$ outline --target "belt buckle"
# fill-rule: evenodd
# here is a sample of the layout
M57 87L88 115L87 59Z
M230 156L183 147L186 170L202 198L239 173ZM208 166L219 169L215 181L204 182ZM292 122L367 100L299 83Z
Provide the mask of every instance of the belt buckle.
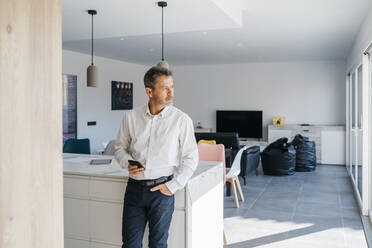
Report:
M161 183L165 182L164 177L160 177L160 178L154 180L154 184L163 184Z
M168 177L166 176L162 177L160 177L160 178L148 181L145 183L147 187L148 186L152 186L154 185L163 183L171 179L169 175Z
M152 182L155 182L153 183L157 185L162 183L162 181L159 177L159 179L156 179Z
M147 186L153 186L155 184L154 181L148 181L147 184Z

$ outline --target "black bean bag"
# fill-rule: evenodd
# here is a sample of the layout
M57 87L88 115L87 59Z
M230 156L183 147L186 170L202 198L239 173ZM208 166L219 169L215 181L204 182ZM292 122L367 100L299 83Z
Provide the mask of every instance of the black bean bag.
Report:
M299 134L297 134L293 140L292 143L296 151L296 166L295 170L301 172L305 172L314 171L316 168L316 149L315 142L313 141L309 141L309 137L305 137Z
M262 165L263 169L265 175L281 176L286 175L293 175L295 170L296 162L296 151L292 144L288 143L288 138L281 138L272 143L264 149L264 150L261 154Z

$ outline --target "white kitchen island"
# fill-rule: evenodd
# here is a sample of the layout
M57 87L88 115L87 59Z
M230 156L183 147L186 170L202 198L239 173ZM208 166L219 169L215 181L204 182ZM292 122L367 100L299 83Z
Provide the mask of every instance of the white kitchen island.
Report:
M114 160L111 165L89 165L90 160L96 158L114 158L110 156L84 155L74 154L64 154L64 214L65 248L121 248L121 230L123 202L124 194L128 179L128 172L120 168ZM176 191L175 200L175 209L170 229L168 243L168 248L214 248L223 247L223 194L222 167L219 162L199 162L198 168L183 190ZM148 247L148 232L146 227L143 243L143 247Z

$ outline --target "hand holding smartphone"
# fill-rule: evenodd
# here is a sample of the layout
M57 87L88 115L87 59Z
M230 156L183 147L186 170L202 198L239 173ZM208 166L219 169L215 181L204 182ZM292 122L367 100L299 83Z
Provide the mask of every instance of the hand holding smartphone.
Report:
M136 168L141 168L145 169L143 165L138 161L132 160L128 160L129 164L131 165L135 165L138 167Z

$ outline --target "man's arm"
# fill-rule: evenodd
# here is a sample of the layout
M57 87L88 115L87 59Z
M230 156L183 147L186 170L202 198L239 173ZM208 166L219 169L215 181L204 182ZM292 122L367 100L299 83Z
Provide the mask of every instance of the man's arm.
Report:
M133 160L132 156L128 153L129 145L130 147L131 138L129 132L129 122L128 113L126 113L124 117L118 133L117 138L115 144L115 158L123 169L128 169L128 160Z
M181 125L181 132L179 140L180 145L181 159L181 164L177 167L172 180L166 183L166 185L170 192L173 194L178 190L184 187L196 169L198 164L198 151L194 132L193 123L191 119L186 115Z

